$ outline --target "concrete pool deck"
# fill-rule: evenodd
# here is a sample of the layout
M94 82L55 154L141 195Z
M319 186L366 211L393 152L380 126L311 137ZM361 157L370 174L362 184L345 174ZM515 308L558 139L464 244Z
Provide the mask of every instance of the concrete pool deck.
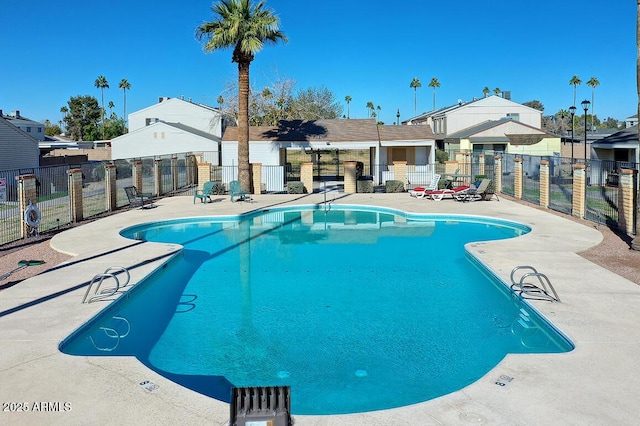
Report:
M508 200L466 203L444 200L440 202L413 198L406 194L347 194L332 192L326 197L336 204L387 206L408 212L474 215L506 219L531 225L533 232L519 238L468 245L469 250L507 283L513 267L530 264L549 277L563 302L531 301L532 305L577 345L573 351L561 354L510 355L478 381L458 391L430 401L391 410L336 416L294 416L295 425L433 425L486 424L497 425L576 424L636 425L640 416L640 404L636 403L640 389L640 287L635 284L580 257L576 253L598 244L603 237L596 229ZM176 197L157 200L157 208L122 212L57 234L51 241L52 248L74 255L73 259L0 292L0 424L40 425L97 424L153 424L226 425L229 419L229 405L204 396L176 384L146 368L133 357L77 357L60 353L58 343L106 306L107 302L81 303L87 281L114 264L130 268L133 284L160 266L180 246L136 242L119 237L118 231L133 224L183 217L230 215L274 206L322 203L325 195L255 195L253 203L230 203L228 197L220 197L211 204L192 203L192 197ZM144 380L159 385L152 393L139 386ZM495 384L503 375L513 379L504 386ZM429 259L425 259L425 274L429 272Z

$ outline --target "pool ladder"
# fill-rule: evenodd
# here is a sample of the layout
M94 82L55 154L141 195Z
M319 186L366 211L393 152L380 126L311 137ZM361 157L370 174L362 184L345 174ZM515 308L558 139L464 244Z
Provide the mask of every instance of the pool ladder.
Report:
M560 300L548 277L544 274L537 271L533 266L516 266L511 272L511 289L526 299L539 300L547 300L553 302L560 302ZM515 277L518 271L524 272L517 281ZM527 278L537 278L537 282L526 282Z
M94 301L101 300L111 296L118 292L120 288L124 288L129 284L130 278L130 273L126 268L119 266L113 266L106 269L103 273L97 274L93 277L88 286L83 298L82 303L90 303ZM106 288L101 290L101 286L106 279L113 279L115 282L115 287ZM126 280L122 285L117 275L124 272L126 276ZM93 288L93 294L90 296L91 291Z

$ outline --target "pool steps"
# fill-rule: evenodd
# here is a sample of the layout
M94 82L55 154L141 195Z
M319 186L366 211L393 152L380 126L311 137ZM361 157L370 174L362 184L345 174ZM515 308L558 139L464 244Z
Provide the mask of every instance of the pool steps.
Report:
M97 274L94 276L88 286L83 298L82 303L91 303L91 302L104 299L113 295L121 288L125 287L129 284L130 278L130 274L128 270L121 266L113 266L106 269L103 273ZM102 283L109 278L115 279L115 287L100 290ZM126 276L126 281L121 285L117 275L124 272ZM89 296L93 288L93 294Z
M548 277L544 274L539 272L532 266L523 265L515 267L511 272L511 289L526 299L539 300L547 300L553 302L561 302L555 290ZM524 273L517 282L515 276L518 271L530 271ZM524 281L530 277L536 277L539 283L526 282Z

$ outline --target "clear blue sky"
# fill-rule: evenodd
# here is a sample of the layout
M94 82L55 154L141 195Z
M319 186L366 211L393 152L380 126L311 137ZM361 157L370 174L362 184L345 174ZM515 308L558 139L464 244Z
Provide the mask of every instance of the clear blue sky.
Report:
M568 82L575 73L583 82L577 89L577 104L591 97L591 88L584 83L593 75L601 82L595 93L595 113L601 120L609 116L622 120L637 112L635 23L636 7L631 0L566 2L555 0L522 1L504 0L453 0L444 2L359 0L267 0L266 5L278 14L289 44L264 47L251 65L251 85L260 89L281 77L296 80L298 89L326 86L346 108L344 96L351 95L351 118L365 118L369 101L381 107L380 117L387 125L395 122L398 108L403 120L414 116L414 92L408 85L417 76L423 85L417 92L417 112L429 111L433 106L433 90L426 85L436 76L442 85L436 92L437 108L482 96L484 86L511 91L512 100L521 103L536 99L544 103L546 115L573 104L573 87ZM19 109L24 116L38 121L62 119L59 110L72 96L90 94L100 99L100 90L94 87L95 78L104 74L111 87L105 91L105 104L114 101L118 115L122 115L123 93L117 86L122 78L128 79L132 88L127 94L127 113L150 106L162 96L183 97L214 106L225 85L238 79L229 49L206 55L194 35L198 24L212 19L211 0L166 1L114 0L104 3L84 0L3 2L0 12L0 48L1 54L0 107L5 113Z

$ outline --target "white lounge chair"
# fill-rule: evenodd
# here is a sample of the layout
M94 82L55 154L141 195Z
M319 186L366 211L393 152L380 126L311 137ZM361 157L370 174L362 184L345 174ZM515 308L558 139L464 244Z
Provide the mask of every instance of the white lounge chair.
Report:
M408 191L411 196L418 198L423 198L427 195L429 191L433 191L438 189L439 180L441 176L438 174L434 174L431 182L427 186L423 187L414 188Z
M440 201L444 199L453 199L458 196L461 196L470 190L472 187L468 185L462 185L451 189L447 188L431 191L428 192L427 195L429 198L435 201Z

